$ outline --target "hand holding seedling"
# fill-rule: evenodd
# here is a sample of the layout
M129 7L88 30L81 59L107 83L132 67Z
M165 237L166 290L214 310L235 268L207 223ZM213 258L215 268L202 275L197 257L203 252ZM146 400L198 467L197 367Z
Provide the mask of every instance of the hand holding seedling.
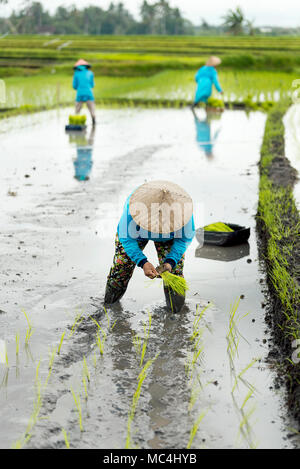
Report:
M145 276L150 277L148 278L153 279L158 276L158 273L155 268L150 262L146 262L143 267L144 272Z
M160 275L165 272L170 272L170 274L172 270L172 266L168 263L163 263L165 264L159 265L156 269L156 270L158 273Z

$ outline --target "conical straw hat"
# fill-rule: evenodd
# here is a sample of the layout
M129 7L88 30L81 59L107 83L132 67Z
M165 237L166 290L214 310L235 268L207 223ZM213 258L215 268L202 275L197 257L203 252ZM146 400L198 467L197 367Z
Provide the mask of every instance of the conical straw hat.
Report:
M74 66L74 68L75 68L82 65L87 67L91 67L91 66L88 62L83 59L79 59Z
M215 56L212 56L207 60L206 65L209 66L214 66L214 67L219 65L221 64L221 60L220 58Z
M132 195L129 204L129 210L132 217L136 224L149 232L161 234L168 234L179 230L190 221L193 213L193 206L192 199L185 190L176 184L168 181L152 181L141 185Z

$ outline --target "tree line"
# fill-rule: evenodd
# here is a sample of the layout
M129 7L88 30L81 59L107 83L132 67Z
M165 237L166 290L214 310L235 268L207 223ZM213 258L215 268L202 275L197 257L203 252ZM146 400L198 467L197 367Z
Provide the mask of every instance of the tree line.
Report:
M185 19L178 8L172 8L169 4L167 0L160 0L151 4L144 0L140 8L140 14L141 18L138 22L126 8L123 2L115 3L111 3L107 9L96 6L90 6L80 10L75 5L69 8L61 6L52 15L46 10L40 2L28 2L26 6L17 12L14 11L9 18L0 18L0 26L2 34L8 32L15 34L43 34L47 33L54 34L117 35L141 35L145 34L154 35L190 35L194 34L194 28L191 22Z
M201 25L195 25L190 21L184 18L179 8L172 8L167 0L148 1L143 0L140 6L140 20L135 19L126 7L123 2L111 3L107 9L96 6L90 6L79 10L75 5L68 8L60 5L52 16L43 6L41 2L24 0L23 7L19 11L15 11L7 18L0 17L0 34L63 34L112 35L220 35L224 34L239 35L249 35L266 34L270 35L287 34L299 34L300 28L279 28L274 27L264 31L254 26L253 21L247 19L241 7L230 9L221 17L222 21L220 25L211 25L203 18ZM0 0L0 4L8 3L8 0Z

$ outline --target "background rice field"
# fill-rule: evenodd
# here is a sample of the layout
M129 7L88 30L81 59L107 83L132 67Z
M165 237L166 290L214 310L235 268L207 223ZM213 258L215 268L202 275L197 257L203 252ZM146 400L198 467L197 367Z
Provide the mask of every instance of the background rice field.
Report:
M291 95L293 90L292 83L299 75L300 65L300 38L226 37L155 37L144 36L140 37L72 36L59 37L19 36L8 36L0 40L0 76L6 83L6 102L1 104L1 108L17 108L21 106L42 106L51 107L61 104L69 104L74 101L75 93L72 87L72 67L75 60L81 56L92 62L96 80L95 97L98 104L102 100L124 100L179 101L188 103L193 99L195 88L194 76L197 69L204 64L208 55L215 54L221 56L223 62L220 71L220 79L224 92L225 102L241 102L249 98L254 102L267 100L276 101Z

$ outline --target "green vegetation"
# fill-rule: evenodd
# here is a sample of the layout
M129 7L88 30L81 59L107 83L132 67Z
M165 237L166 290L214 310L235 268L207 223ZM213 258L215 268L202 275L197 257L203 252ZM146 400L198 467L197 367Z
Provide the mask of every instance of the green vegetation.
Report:
M229 227L229 226L222 222L217 222L212 224L204 226L204 231L223 232L233 232L234 230Z
M167 288L172 290L177 294L181 296L185 296L186 291L188 290L188 286L186 281L184 277L182 277L178 276L166 271L166 272L161 273L161 276L163 280L164 286L168 287Z
M228 345L227 349L227 353L229 360L231 378L233 383L231 391L231 397L239 419L238 436L242 438L250 449L254 449L257 445L254 440L253 432L250 421L251 417L255 411L255 405L249 406L251 398L252 398L256 390L254 385L249 382L244 376L248 370L252 368L258 359L254 359L239 372L236 371L236 365L235 361L239 354L240 339L242 338L247 342L238 329L238 324L249 314L239 315L238 310L240 303L240 298L234 302L230 309L228 333L226 337ZM240 403L238 401L237 391L239 388L239 384L242 384L247 389L247 393Z
M139 366L141 369L137 379L138 383L132 399L132 402L128 417L127 428L127 433L126 438L125 449L129 449L133 448L132 435L132 426L136 412L141 393L142 386L148 374L150 368L159 355L158 353L153 359L148 360L144 366L143 365L144 359L147 349L148 342L152 323L152 317L150 313L148 313L148 328L144 321L143 324L144 335L143 339L137 334L133 336L133 344L139 360Z
M267 320L274 333L275 341L280 348L280 352L277 356L278 365L283 374L287 384L288 394L288 403L295 417L300 421L300 406L297 393L299 388L300 377L299 368L291 359L293 352L292 341L300 338L299 310L300 306L300 290L297 278L299 278L299 263L300 241L299 235L300 221L299 213L293 195L293 186L295 179L295 173L285 157L283 117L289 105L283 103L270 112L266 125L263 143L261 150L259 200L257 223L262 244L261 250L266 266L271 305L270 312L267 316ZM280 164L280 171L277 170Z
M86 119L87 119L86 115L70 115L69 118L69 124L72 125L82 125L82 126L86 124Z
M0 78L5 80L6 88L6 102L0 106L1 117L21 113L27 113L73 103L75 99L75 92L72 88L73 65L77 58L83 57L91 63L96 78L95 97L98 106L122 105L127 106L185 106L193 101L195 90L194 75L211 54L218 55L222 58L222 64L218 71L224 94L223 98L226 106L236 106L269 111L274 102L290 96L292 80L298 78L300 67L300 38L252 37L225 37L111 36L29 36L10 35L1 39L0 64ZM221 108L225 106L216 93L210 100L210 106Z

